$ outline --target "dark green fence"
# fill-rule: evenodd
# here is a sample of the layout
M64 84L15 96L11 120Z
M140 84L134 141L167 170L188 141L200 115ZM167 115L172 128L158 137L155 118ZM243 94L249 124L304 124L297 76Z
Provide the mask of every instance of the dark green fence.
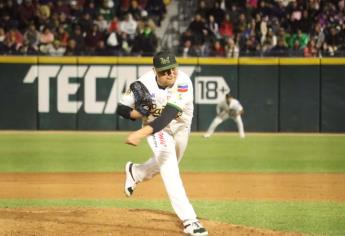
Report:
M204 131L215 116L216 104L221 101L229 90L244 105L245 113L243 117L245 131L274 132L345 132L345 59L244 58L238 59L206 58L178 58L180 68L190 75L194 83L195 99L195 108L192 131ZM121 95L136 78L146 71L151 69L151 58L114 58L84 57L0 57L0 129L23 130L133 130L140 127L140 123L125 120L115 115L116 105ZM234 122L226 121L218 127L217 131L236 131Z

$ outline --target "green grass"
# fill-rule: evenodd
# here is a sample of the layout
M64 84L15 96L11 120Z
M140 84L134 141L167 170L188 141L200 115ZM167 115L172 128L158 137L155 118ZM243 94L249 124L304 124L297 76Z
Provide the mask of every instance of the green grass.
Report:
M190 139L188 147L181 165L181 171L208 172L337 172L345 172L345 136L317 135L259 135L249 134L244 141L239 139L237 135L216 135L208 139L201 138L201 134L193 134ZM105 172L122 171L124 163L128 160L143 162L150 156L151 152L144 139L140 147L134 147L123 144L127 134L82 132L51 133L43 132L28 132L12 133L0 132L0 172Z
M285 173L289 172L310 173L345 173L345 135L307 135L303 134L289 135L282 135L270 134L264 135L250 134L243 140L239 139L237 134L223 135L216 135L204 140L198 132L192 135L184 158L181 164L181 171L206 172L270 172ZM126 134L122 133L72 132L51 133L47 132L0 132L0 172L121 172L126 161L143 162L152 154L144 139L140 147L124 145ZM193 203L200 216L208 219L249 226L284 231L292 231L312 234L338 236L345 235L345 203L327 202L307 202L233 201L194 201ZM167 201L105 200L13 200L0 199L0 207L57 206L123 207L128 208L135 208L158 209L171 211L170 205Z
M317 235L342 236L345 234L345 204L330 202L297 202L253 201L192 201L199 217L238 225L289 232L296 232ZM121 200L72 200L0 200L0 208L9 207L78 207L135 208L172 211L169 201L155 200L156 201Z

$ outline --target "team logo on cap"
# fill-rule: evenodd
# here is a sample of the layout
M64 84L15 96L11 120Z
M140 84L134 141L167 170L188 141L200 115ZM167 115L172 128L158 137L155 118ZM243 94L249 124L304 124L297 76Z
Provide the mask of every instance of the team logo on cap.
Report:
M169 64L170 63L170 59L169 56L165 58L161 57L160 59L160 63L166 65L164 64Z

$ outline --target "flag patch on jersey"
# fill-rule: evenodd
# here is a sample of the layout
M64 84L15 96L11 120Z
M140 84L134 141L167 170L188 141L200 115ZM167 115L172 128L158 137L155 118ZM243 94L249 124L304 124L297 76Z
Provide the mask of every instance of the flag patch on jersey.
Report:
M177 87L178 92L187 92L188 90L188 85L186 84L181 84L183 85L178 85L178 89Z

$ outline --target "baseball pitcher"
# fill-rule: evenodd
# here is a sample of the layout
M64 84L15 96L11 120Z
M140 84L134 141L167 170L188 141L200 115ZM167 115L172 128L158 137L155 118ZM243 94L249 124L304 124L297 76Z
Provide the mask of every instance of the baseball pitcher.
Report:
M215 118L213 120L204 136L206 138L210 137L218 126L219 125L226 120L230 118L235 121L236 124L241 138L245 138L244 128L241 116L244 112L243 108L239 101L231 96L230 94L226 94L225 100L216 105L217 114Z
M178 69L176 60L174 55L169 52L164 51L156 54L153 59L154 68L143 75L136 81L130 85L130 90L122 97L118 106L117 113L125 118L135 120L140 118L143 122L143 128L129 134L126 144L138 146L142 138L146 138L149 145L153 152L152 157L142 164L136 164L128 161L125 168L126 177L125 184L125 193L129 198L132 194L137 184L150 179L157 174L160 173L171 203L174 210L183 223L184 229L184 233L191 235L208 235L207 231L198 220L195 212L186 194L179 172L179 164L187 146L193 113L193 87L190 78L182 71Z

